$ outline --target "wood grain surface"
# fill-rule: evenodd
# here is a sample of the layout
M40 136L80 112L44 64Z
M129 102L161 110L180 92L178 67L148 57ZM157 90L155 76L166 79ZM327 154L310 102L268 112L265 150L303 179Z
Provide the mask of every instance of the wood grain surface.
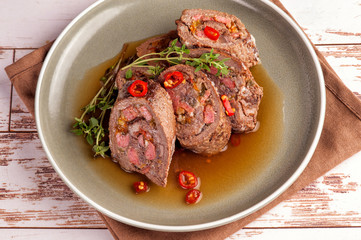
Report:
M34 121L17 95L3 69L8 65L37 48L54 39L74 17L96 0L2 0L0 10L0 163L0 239L113 239L94 209L78 197L64 184L47 159L38 137ZM269 240L277 239L345 239L361 239L361 151L301 190L289 200L285 201L241 230L229 237L229 239L256 239ZM361 99L361 0L348 0L344 1L334 0L306 0L302 1L292 0L282 0L284 4L332 66L347 86Z

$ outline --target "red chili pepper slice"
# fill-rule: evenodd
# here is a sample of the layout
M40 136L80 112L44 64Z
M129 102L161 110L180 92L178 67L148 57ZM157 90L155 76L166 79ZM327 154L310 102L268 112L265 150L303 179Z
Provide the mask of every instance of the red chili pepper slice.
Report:
M148 187L147 183L143 181L138 181L140 182L134 182L133 185L134 189L136 194L145 193L143 192L148 192L150 188Z
M236 109L232 108L227 96L226 95L222 95L221 98L222 101L226 111L226 114L229 116L233 116L235 112L235 110Z
M198 189L193 189L189 191L186 195L185 200L187 204L194 204L200 201L202 196L202 195L201 191L197 190Z
M141 97L145 96L148 90L147 82L142 81L140 80L136 80L128 87L128 91L132 96L137 97Z
M182 73L178 71L172 71L174 72L167 73L165 76L164 87L170 89L174 88L184 81L184 78Z
M197 186L198 184L198 180L195 174L191 172L187 171L181 171L178 176L178 180L181 187L185 189L191 189Z
M219 38L220 34L217 30L211 27L207 26L206 26L204 30L205 35L210 39L213 40L217 40Z
M230 140L231 144L236 147L236 146L240 145L241 141L240 134L235 134L235 133L231 135Z

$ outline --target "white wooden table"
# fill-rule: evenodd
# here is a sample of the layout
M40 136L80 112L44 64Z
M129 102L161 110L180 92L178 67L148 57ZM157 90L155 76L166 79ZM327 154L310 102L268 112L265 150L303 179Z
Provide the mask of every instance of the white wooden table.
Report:
M113 239L94 209L76 196L61 180L49 163L39 141L34 122L14 90L3 68L35 49L54 39L75 16L96 0L0 0L0 239L71 239L86 240ZM326 239L330 240L349 239L361 239L361 151L300 191L294 196L262 216L229 238L232 239L260 239L264 240L283 239ZM282 0L284 4L349 88L361 98L361 0Z

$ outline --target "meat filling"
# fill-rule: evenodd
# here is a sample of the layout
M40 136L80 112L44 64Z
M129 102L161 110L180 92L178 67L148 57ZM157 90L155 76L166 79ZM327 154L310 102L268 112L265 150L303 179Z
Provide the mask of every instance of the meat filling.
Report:
M214 116L215 114L212 106L213 104L210 98L210 91L206 87L198 78L192 79L192 76L186 73L182 73L186 81L182 83L173 89L166 89L172 99L174 112L175 112L177 124L177 129L184 133L188 136L196 135L200 134L202 130L210 124L214 122Z
M142 105L131 105L119 111L120 113L117 123L116 134L116 140L117 146L120 150L125 152L129 160L134 166L142 171L142 173L146 173L149 169L150 162L158 157L161 157L161 151L156 150L157 140L158 140L155 133L156 130L152 115L146 106Z

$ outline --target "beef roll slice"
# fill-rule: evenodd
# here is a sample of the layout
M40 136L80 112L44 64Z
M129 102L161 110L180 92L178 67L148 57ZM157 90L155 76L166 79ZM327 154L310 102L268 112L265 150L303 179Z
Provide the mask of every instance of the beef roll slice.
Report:
M230 56L221 52L214 51L213 54L219 54L218 60L228 59L225 63L228 67L228 74L226 75L217 74L217 69L210 67L211 71L205 71L208 77L214 84L220 97L221 97L224 104L227 100L230 104L230 109L226 109L226 113L230 118L233 131L238 133L249 132L255 129L257 122L257 118L259 107L263 93L263 89L257 83L248 67L246 67L243 63L236 60ZM209 53L210 49L205 48L191 49L189 56L195 58L199 57L205 53ZM226 103L223 107L227 108Z
M212 155L220 152L225 146L230 138L231 130L230 120L226 116L222 104L216 91L212 83L202 71L195 72L195 68L187 65L180 64L171 67L162 72L157 80L163 84L171 98L173 103L173 107L176 118L176 136L182 146L197 153L205 155Z
M178 38L177 31L173 30L166 34L165 34L151 38L146 41L137 47L136 49L138 57L140 57L146 54L160 52L167 48L173 40Z
M237 59L245 63L248 68L258 64L260 62L259 53L256 47L255 41L252 35L248 31L245 26L240 20L240 19L233 15L213 10L193 9L187 9L182 12L180 19L176 21L178 34L183 45L184 44L189 48L195 48L204 47L217 49L225 52L231 55Z
M141 58L148 59L153 57L156 55L152 55L144 56L145 55L153 53L157 53L161 52L170 46L173 40L177 40L176 46L180 47L182 46L178 39L177 31L173 30L166 34L165 34L151 38L146 41L140 45L136 48L138 58L139 57L143 57ZM157 66L164 69L168 68L170 65L168 61L164 60L159 60L155 61L151 61L147 63L152 66Z
M119 96L111 111L109 131L110 139L110 148L113 161L118 162L125 171L134 171L143 174L156 184L164 187L167 183L168 172L175 146L175 118L173 112L172 103L170 98L166 91L157 83L151 80L144 81L138 80L130 80L122 83ZM147 90L144 96L144 85ZM129 94L125 93L124 88Z

